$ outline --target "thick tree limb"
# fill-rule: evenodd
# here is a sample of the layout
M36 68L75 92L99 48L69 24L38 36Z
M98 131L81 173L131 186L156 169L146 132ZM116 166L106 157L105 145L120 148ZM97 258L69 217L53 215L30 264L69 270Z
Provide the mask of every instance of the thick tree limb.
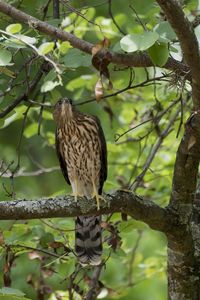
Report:
M187 122L185 130L185 134L180 144L177 154L174 171L172 195L171 196L171 203L176 209L181 210L180 213L184 219L183 223L188 223L188 219L191 214L194 197L196 189L196 185L198 169L200 158L200 114L198 110L194 113L193 113ZM164 1L166 0L156 0L164 12L168 20L177 34L183 52L184 58L191 71L192 81L192 89L194 108L199 109L200 107L200 85L199 81L200 75L200 58L198 42L194 32L193 27L186 18L182 9L178 1L174 0Z
M200 97L200 85L199 81L200 73L200 59L198 42L194 33L192 26L186 18L178 1L174 0L156 0L161 7L176 33L180 43L183 53L184 59L188 65L191 71L192 83L192 95L195 111L186 123L185 133L178 148L174 170L173 182L170 205L173 209L177 211L181 223L185 225L187 229L183 234L180 230L180 235L172 236L168 236L168 291L169 299L173 300L184 299L199 299L199 263L200 259L199 242L199 212L196 213L194 203L199 163L200 161Z
M176 216L167 207L166 209L162 208L150 200L146 200L139 197L130 192L118 191L113 194L104 196L106 202L102 201L99 212L96 208L96 202L93 200L88 200L84 198L79 198L78 202L76 203L73 196L61 196L53 198L34 200L0 201L0 220L23 219L47 218L58 217L72 217L80 215L101 214L106 214L116 212L123 212L138 220L145 222L152 228L166 233L171 232L173 228L178 225Z
M199 82L200 74L200 58L198 42L191 23L187 20L181 7L178 1L174 0L167 0L169 1L161 0L157 0L157 2L160 6L164 12L168 20L176 33L180 43L185 61L189 67L191 71L192 80L193 88L193 100L195 109L200 109L200 86Z
M39 20L19 10L4 2L0 1L0 12L1 12L20 22L28 25L28 26L55 38L64 41L69 41L72 46L82 51L90 54L92 53L92 49L94 45L88 42L78 38L74 35L53 26L45 22ZM120 54L112 52L109 52L109 57L111 62L116 64L121 65L136 67L146 67L153 66L152 62L148 55L143 53L137 54ZM172 58L169 58L167 62L164 67L168 69L173 70L189 78L187 74L189 72L189 68L184 64L179 62ZM107 51L103 50L98 54L104 56Z
M179 230L179 235L173 236L173 233L168 240L168 278L170 299L180 299L180 294L182 299L198 299L199 293L199 263L200 259L199 240L199 219L198 200L195 207L194 202L200 156L200 113L199 111L192 114L186 124L185 134L181 141L178 149L174 171L172 191L170 205L178 213L181 224L184 224L187 229L183 234Z
M173 180L173 187L171 199L171 203L175 208L185 212L180 215L185 219L184 223L188 223L188 218L190 217L196 189L196 183L197 179L198 169L200 158L200 111L193 113L186 123L185 134L180 143L175 164Z

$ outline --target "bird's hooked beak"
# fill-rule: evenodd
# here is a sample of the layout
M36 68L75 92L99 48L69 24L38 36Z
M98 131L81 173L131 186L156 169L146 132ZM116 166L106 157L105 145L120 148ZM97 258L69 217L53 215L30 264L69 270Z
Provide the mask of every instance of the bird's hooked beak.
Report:
M73 117L73 110L71 102L68 98L62 98L64 99L60 99L56 104L54 109L53 116L56 122L58 123L69 120Z

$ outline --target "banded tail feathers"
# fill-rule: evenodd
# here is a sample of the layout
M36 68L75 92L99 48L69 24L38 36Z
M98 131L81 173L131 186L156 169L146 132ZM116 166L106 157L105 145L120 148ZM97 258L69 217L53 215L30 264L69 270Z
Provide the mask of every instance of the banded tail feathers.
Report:
M78 258L81 264L86 265L84 264L98 265L101 263L102 247L102 237L101 220L101 216L80 216L76 218L75 235L75 250Z

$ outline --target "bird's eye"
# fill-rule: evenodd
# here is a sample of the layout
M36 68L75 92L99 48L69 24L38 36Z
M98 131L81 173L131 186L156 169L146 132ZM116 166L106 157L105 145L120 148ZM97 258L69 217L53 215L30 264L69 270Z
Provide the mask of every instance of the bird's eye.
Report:
M59 100L58 103L60 106L62 104L62 100Z

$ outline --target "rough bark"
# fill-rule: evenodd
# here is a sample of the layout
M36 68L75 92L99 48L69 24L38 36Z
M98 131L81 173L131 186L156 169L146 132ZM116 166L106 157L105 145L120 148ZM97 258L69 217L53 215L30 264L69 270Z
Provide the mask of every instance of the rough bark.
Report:
M113 212L120 212L125 213L138 220L140 220L148 224L152 228L167 233L177 230L178 226L178 220L174 213L168 208L162 208L150 200L146 200L130 192L119 191L108 195L104 195L105 201L101 202L100 210L97 211L96 202L94 199L89 200L85 198L79 198L76 204L73 196L62 196L53 198L33 200L0 201L0 220L21 219L49 218L54 217L72 217L81 215L100 214L105 214Z
M200 155L200 117L199 113L194 113L189 119L186 125L186 130L181 142L177 153L177 157L175 165L173 183L173 188L171 196L170 206L179 216L179 220L183 226L183 231L176 236L172 235L168 235L168 269L169 291L169 299L184 299L182 300L196 299L200 296L199 292L200 288L199 278L200 270L200 264L199 245L196 243L199 243L199 210L196 202L196 207L194 211L194 195L196 188L196 184Z
M176 33L180 43L183 53L183 58L191 70L192 82L192 95L195 112L190 117L186 124L185 133L182 139L177 153L174 171L172 190L170 204L171 209L175 211L179 215L180 221L183 226L183 231L179 233L179 236L172 235L168 235L168 297L172 300L183 300L200 299L200 267L199 263L200 259L200 253L199 244L200 240L199 229L199 209L194 203L196 189L198 170L200 158L200 116L199 112L200 104L200 86L199 82L200 70L200 59L198 42L193 30L192 26L185 16L179 2L175 0L163 1L165 0L156 0L159 4Z

